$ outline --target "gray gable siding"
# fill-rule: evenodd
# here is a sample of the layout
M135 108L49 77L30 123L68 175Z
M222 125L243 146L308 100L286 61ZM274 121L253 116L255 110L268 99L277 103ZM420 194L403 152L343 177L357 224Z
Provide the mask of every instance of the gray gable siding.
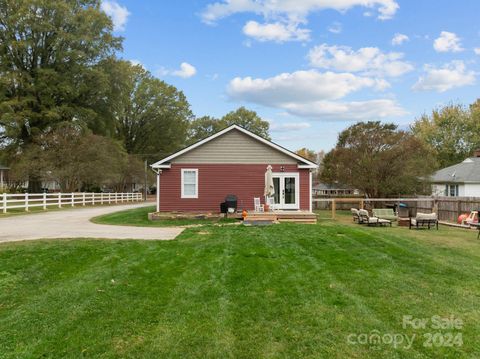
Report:
M172 159L172 163L184 164L203 163L222 163L245 164L295 164L298 162L293 158L271 147L264 144L237 130L232 130L176 158Z

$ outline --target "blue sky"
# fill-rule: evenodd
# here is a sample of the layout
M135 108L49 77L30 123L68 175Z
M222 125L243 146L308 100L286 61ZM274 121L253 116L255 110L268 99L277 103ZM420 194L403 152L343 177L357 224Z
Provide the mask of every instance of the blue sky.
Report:
M473 0L256 0L193 0L171 1L103 0L102 8L113 18L117 34L125 38L122 58L141 64L158 77L184 91L196 116L209 115L219 117L241 105L257 111L261 117L271 122L271 134L274 141L293 150L306 146L315 150L328 150L334 146L339 132L358 120L378 120L397 123L404 128L423 113L443 104L454 102L469 104L479 97L477 77L480 70L480 25L478 21L480 2Z

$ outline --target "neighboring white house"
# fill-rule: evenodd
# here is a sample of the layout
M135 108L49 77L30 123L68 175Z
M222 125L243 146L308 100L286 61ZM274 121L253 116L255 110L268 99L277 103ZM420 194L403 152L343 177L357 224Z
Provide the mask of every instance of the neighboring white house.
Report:
M9 170L9 168L0 164L0 189L7 185L7 174Z
M432 194L436 196L465 197L480 197L480 150L476 150L474 156L466 159L460 163L437 171L431 178L432 186Z

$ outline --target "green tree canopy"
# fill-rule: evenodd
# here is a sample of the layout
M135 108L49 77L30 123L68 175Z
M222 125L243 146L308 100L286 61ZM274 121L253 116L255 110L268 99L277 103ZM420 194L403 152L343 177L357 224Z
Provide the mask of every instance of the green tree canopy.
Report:
M244 128L266 139L270 139L269 132L269 122L262 119L255 111L249 110L244 107L241 107L236 110L230 112L221 118L221 120L224 124L224 128L235 124Z
M107 137L94 134L79 122L64 122L57 125L56 128L39 136L25 149L12 166L12 174L18 182L28 180L32 175L44 181L53 181L59 184L62 191L67 192L80 191L86 187L99 187L106 186L110 188L121 188L128 176L139 176L139 168L142 169L142 165L133 163L128 157L125 151L119 143Z
M198 141L208 137L224 128L226 125L219 120L213 117L208 116L204 116L195 119L190 123L188 131L188 136L190 144Z
M193 143L209 136L231 125L235 124L244 128L266 139L270 139L269 132L269 122L264 120L254 111L249 110L244 107L241 107L236 110L228 113L220 119L208 116L205 116L197 118L190 123L189 130L189 143Z
M320 176L321 180L327 183L339 183L349 185L362 191L372 197L378 197L402 194L412 194L422 192L425 188L421 178L426 178L433 170L434 162L426 146L411 134L407 132L398 130L397 126L393 124L383 124L379 122L362 122L348 128L340 133L336 147L325 156L322 171Z
M96 108L100 99L104 98L107 83L100 63L121 47L121 39L112 36L112 23L109 17L99 9L100 0L0 0L0 127L2 144L16 151L23 149L30 144L37 135L57 123L66 121L81 120L100 133L106 133L111 127L99 117Z
M318 153L313 150L304 147L296 151L295 152L295 153L311 161L316 163L317 161Z
M185 145L188 127L193 115L185 95L174 87L154 77L147 71L140 66L133 66L129 61L118 61L110 64L109 75L112 82L111 87L113 92L110 112L116 124L116 138L122 140L128 153L135 154L148 154L143 157L158 161L159 157L175 151Z
M468 108L458 104L452 104L433 111L431 115L424 115L417 119L411 127L413 134L430 147L434 153L440 169L460 162L472 155L473 151L480 146L480 103L478 100Z

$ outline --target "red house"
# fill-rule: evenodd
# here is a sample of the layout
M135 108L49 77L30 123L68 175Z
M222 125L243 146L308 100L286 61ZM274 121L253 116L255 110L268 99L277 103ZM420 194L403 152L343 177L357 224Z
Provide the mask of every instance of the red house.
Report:
M312 170L318 168L316 164L300 156L237 125L233 125L217 133L175 153L151 165L152 169L157 173L157 211L174 211L197 212L203 211L220 212L220 205L228 194L236 195L238 199L238 208L250 210L254 209L254 197L263 198L265 183L265 173L268 165L272 166L275 193L274 197L275 209L312 211Z

